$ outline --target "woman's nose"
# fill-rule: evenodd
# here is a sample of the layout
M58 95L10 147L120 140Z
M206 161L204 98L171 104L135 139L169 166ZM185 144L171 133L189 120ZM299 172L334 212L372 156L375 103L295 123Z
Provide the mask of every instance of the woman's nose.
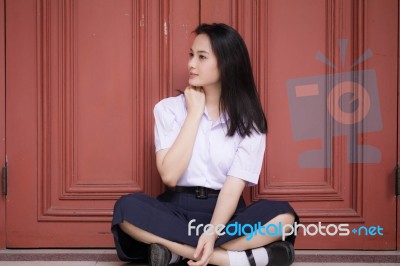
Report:
M196 58L193 57L189 58L188 63L188 67L189 71L190 69L194 69L195 67L196 61L195 63L195 59Z

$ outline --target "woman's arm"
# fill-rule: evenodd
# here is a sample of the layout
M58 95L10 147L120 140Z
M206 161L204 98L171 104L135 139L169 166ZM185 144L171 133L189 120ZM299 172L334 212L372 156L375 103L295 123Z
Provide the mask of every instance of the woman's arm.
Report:
M219 194L212 218L210 223L215 226L221 224L225 225L229 221L233 215L236 209L241 195L246 184L244 180L234 177L228 176Z
M230 220L234 213L236 209L241 195L245 186L245 181L236 177L228 176L219 194L212 218L210 223L215 227L221 224L224 225ZM214 244L218 236L214 229L213 234L207 233L203 233L199 240L194 256L196 258L201 255L201 258L197 262L191 261L189 263L189 265L197 266L200 265L207 265L214 248Z
M191 157L195 141L201 118L204 112L205 104L205 95L202 88L187 87L184 92L187 111L188 113L181 129L173 145L168 149L161 150L156 153L156 161L157 167L163 182L166 186L175 187L179 179L187 168Z

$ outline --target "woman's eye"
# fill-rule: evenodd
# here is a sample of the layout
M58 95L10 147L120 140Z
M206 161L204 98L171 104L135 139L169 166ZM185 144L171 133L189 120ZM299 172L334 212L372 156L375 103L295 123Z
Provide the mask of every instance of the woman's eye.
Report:
M189 52L189 56L191 59L194 55L192 52Z
M206 57L202 55L199 56L200 60L202 60L206 59Z

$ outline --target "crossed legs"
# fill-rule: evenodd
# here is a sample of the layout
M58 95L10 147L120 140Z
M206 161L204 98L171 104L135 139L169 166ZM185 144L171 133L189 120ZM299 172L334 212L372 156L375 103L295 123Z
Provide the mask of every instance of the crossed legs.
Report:
M250 240L246 240L246 236L239 237L224 244L219 248L214 249L214 252L210 260L210 263L216 265L229 265L229 259L226 250L237 251L241 251L261 247L278 240L282 237L280 236L272 236L268 235L264 236L258 234ZM164 246L172 252L186 258L195 260L194 256L195 248L188 245L181 244L165 239L141 229L125 221L119 224L121 230L133 238L141 242L148 244L156 243ZM277 224L281 222L283 226L287 224L293 224L295 219L293 214L289 213L285 213L277 216L264 225Z

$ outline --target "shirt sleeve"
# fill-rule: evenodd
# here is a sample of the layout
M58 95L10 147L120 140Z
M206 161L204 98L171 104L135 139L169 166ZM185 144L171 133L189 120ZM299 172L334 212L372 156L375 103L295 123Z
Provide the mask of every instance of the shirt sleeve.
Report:
M170 148L174 142L179 133L180 129L179 124L177 120L177 114L175 114L168 101L169 100L163 100L156 104L153 111L155 120L154 134L155 138L155 146L156 152L160 150Z
M248 186L252 186L257 184L259 179L260 174L264 156L266 141L266 134L258 134L257 132L253 132L252 136L247 136L242 139L235 154L232 165L228 171L228 176L236 177L246 181Z

